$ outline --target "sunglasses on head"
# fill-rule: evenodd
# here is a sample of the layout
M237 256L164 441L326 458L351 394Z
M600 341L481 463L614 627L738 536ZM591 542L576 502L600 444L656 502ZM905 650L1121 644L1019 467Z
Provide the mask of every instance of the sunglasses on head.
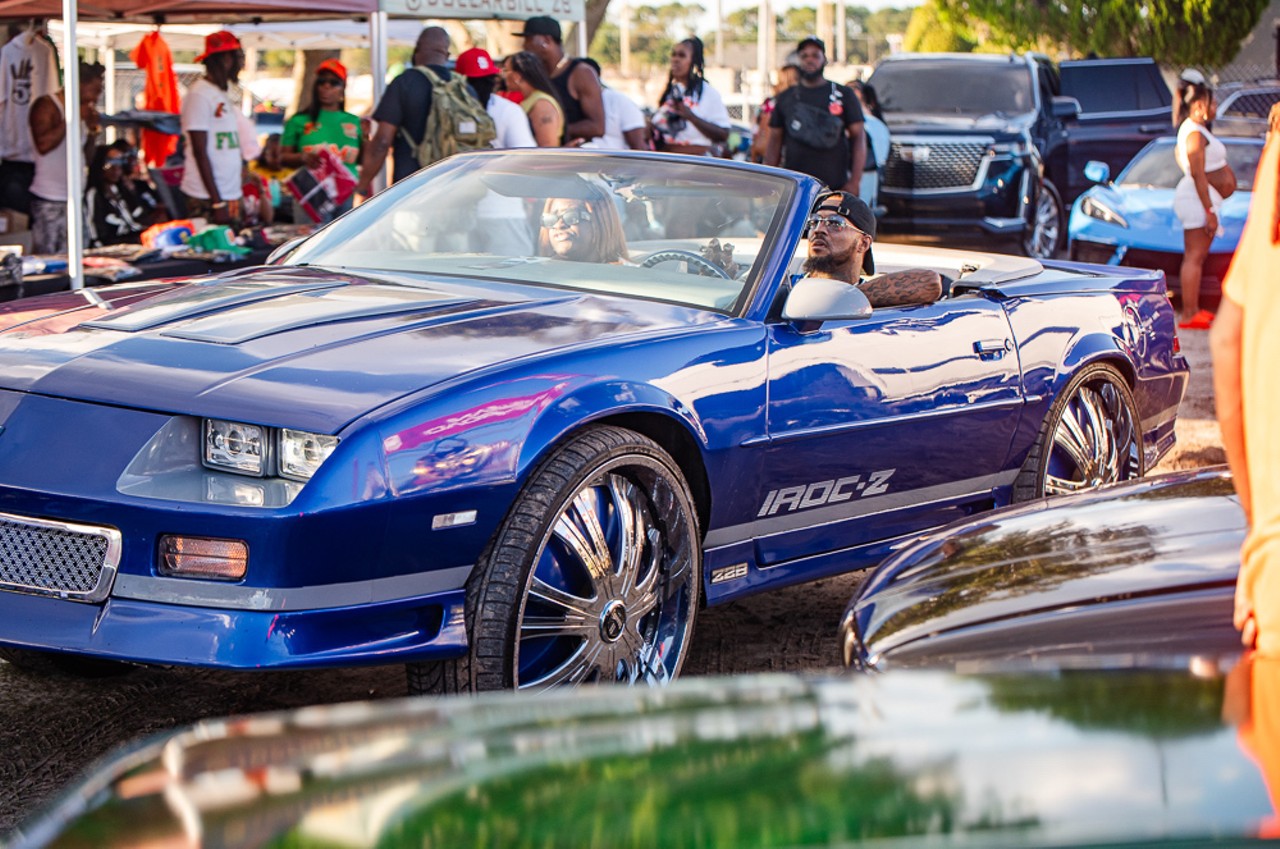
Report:
M544 228L549 229L555 228L558 223L563 223L565 227L572 227L584 222L590 222L592 218L590 212L586 210L574 208L557 214L549 213L541 215L541 223Z

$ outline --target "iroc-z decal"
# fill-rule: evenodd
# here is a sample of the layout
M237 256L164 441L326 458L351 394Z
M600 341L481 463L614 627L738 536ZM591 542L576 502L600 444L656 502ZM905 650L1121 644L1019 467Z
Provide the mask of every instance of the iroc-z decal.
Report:
M863 481L862 474L769 491L756 518L774 515L780 511L791 512L883 494L889 490L888 482L897 469L871 471Z

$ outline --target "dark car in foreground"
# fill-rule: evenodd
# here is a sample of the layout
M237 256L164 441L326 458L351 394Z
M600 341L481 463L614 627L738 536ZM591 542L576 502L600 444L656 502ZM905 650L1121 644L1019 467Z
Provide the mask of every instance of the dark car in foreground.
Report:
M1148 657L1202 657L1229 660L1240 652L1239 638L1232 625L1234 588L1246 523L1229 474L1222 468L1161 476L1051 501L1042 501L998 511L944 528L882 563L860 587L842 620L846 664L877 670L907 667L953 666L976 663L997 668L1069 657L1114 663L1118 657L1140 666Z
M1275 815L1261 771L1241 744L1257 744L1239 693L1262 692L1269 680L1229 678L1201 664L1136 672L1064 669L1050 674L994 672L978 675L909 670L877 676L684 679L663 690L598 688L538 695L514 693L332 706L214 721L139 744L106 761L9 836L11 849L172 846L241 847L617 847L1013 847L1230 846L1250 843L1267 833Z
M0 306L0 643L4 656L26 665L78 658L246 669L407 663L413 691L546 687L595 681L662 684L680 673L700 607L872 564L920 532L995 506L1142 476L1171 446L1187 373L1161 275L1128 269L1102 270L975 252L875 247L877 270L932 268L949 281L949 294L933 303L872 308L861 291L838 281L799 276L808 216L821 187L805 174L718 159L628 152L528 151L461 154L399 183L288 250L282 263L208 278L76 293ZM614 253L559 256L552 236L590 247L586 234L608 233Z

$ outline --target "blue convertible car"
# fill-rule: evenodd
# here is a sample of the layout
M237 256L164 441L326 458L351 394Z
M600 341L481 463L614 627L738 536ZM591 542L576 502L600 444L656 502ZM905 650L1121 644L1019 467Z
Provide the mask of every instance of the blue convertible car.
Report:
M821 186L802 174L739 163L651 154L536 151L463 154L396 185L260 268L193 280L66 293L0 308L0 646L4 657L28 667L114 661L252 668L406 662L414 691L541 687L602 680L660 684L680 672L700 606L872 564L923 530L994 506L1140 476L1174 443L1174 419L1187 379L1161 274L1120 268L1111 273L995 255L875 246L878 271L928 266L945 276L946 296L926 305L871 307L858 289L799 274L807 217Z

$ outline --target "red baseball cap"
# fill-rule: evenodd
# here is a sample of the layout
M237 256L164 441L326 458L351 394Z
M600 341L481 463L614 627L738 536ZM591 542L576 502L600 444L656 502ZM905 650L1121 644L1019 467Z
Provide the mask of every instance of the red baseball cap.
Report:
M348 72L344 65L336 59L326 59L317 66L317 75L322 72L327 72L332 74L345 83L347 80Z
M224 30L215 32L206 36L204 53L196 57L196 62L202 62L210 56L218 53L232 51L241 49L241 44L238 39L233 33Z
M490 54L482 48L474 47L461 53L456 59L455 68L461 75L471 78L492 76L498 74L498 70Z

